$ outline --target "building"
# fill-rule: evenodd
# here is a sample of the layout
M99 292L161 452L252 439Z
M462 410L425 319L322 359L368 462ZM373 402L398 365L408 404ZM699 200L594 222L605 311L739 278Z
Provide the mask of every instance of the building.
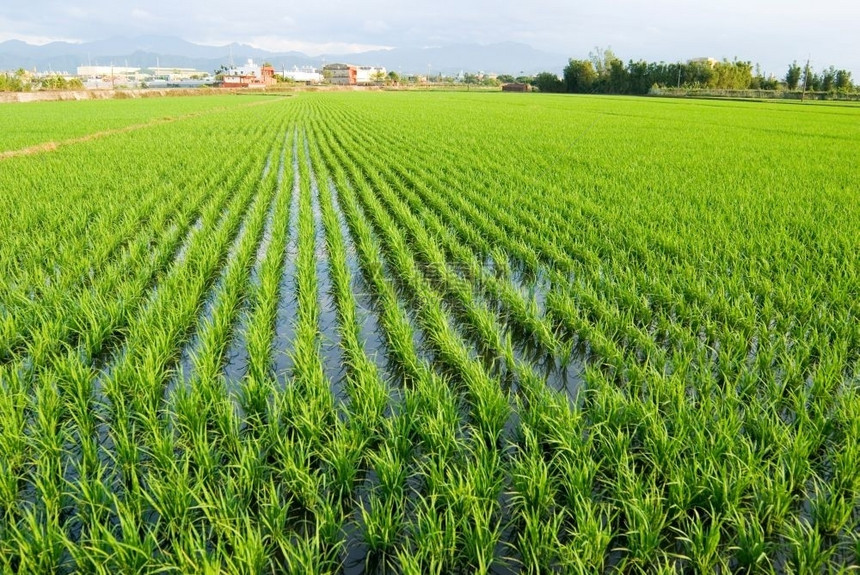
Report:
M148 69L151 73L150 79L146 81L146 86L150 88L191 88L205 86L214 84L215 80L209 73L190 68L165 67L157 66Z
M507 92L527 92L531 91L531 86L526 83L507 83L502 85L501 90Z
M265 65L259 66L254 64L253 60L249 59L246 65L230 69L224 72L221 85L226 88L264 88L275 84L274 69L271 65Z
M132 76L140 73L140 67L112 66L79 66L76 71L78 77L91 77Z
M145 73L138 67L118 66L96 66L89 65L77 67L76 72L77 77L83 82L85 88L90 89L109 89L119 87L130 87L137 86L148 79L149 75Z
M335 63L324 66L323 71L323 75L329 83L336 85L356 85L357 81L357 67L351 65L339 63Z
M156 79L160 79L168 81L177 81L202 78L208 76L208 73L191 68L161 67L158 66L147 69L151 72L151 76Z
M323 74L311 67L304 67L300 69L294 66L293 70L285 70L281 73L284 78L298 83L315 84L323 81Z
M366 66L358 66L356 69L356 83L360 85L365 85L377 83L384 80L387 72L384 67Z
M383 67L369 66L358 66L339 63L326 65L323 69L323 74L328 81L332 84L339 85L368 85L377 83L383 80L386 74L386 69Z
M168 67L157 66L145 68L122 66L93 66L89 65L77 67L77 75L87 89L107 89L121 87L165 88L170 87L196 87L206 85L211 85L214 81L209 73L190 68Z

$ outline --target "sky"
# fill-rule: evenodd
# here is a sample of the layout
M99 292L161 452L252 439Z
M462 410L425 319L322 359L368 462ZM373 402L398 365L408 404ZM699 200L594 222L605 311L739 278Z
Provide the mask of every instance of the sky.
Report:
M856 82L860 77L860 3L855 0L728 0L704 2L697 0L609 0L602 2L550 0L416 0L308 1L244 0L240 5L234 0L15 0L0 2L0 41L15 39L42 44L53 40L90 41L117 36L154 34L180 37L195 43L221 45L237 41L272 51L297 50L311 55L358 52L378 48L441 46L453 44L516 41L566 57L585 58L595 47L610 48L624 61L631 59L675 61L703 57L747 60L761 64L763 72L782 76L792 60L804 64L807 59L819 70L830 65L851 70Z

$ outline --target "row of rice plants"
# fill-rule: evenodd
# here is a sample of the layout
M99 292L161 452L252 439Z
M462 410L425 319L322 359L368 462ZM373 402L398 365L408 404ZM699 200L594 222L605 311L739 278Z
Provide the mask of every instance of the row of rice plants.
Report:
M253 375L249 372L236 397L221 382L221 375L214 366L219 362L208 362L216 374L210 382L201 382L195 373L188 386L175 395L175 439L167 427L163 439L165 456L156 476L160 501L159 514L168 511L162 528L170 531L161 548L161 562L185 570L270 571L280 569L305 556L307 549L294 547L294 535L303 525L294 503L294 493L313 499L308 482L310 475L298 472L306 469L290 445L292 430L287 417L292 405L276 387L271 367L271 321L277 302L286 244L290 188L280 168L263 167L266 197L275 185L274 209L258 196L252 221L246 220L229 269L225 271L222 294L238 293L227 285L244 286L251 300L252 320L246 325L248 330L259 330L259 341L248 332L249 360L266 374L254 392L255 410L243 414L235 409L234 399L245 406ZM259 252L264 221L271 210L270 230L272 235L259 271L260 284L255 288L248 273ZM286 172L283 156L292 143L292 129L282 129L275 143ZM236 309L219 297L213 307L235 317ZM178 454L174 463L165 458L171 443ZM225 278L245 278L233 283ZM222 354L225 347L213 346ZM211 326L228 323L213 321ZM260 348L249 342L260 341Z
M557 534L563 514L559 514L559 508L542 504L534 509L529 501L538 496L535 491L551 489L545 478L541 482L540 467L530 467L526 462L535 462L536 445L528 425L524 424L518 431L527 437L531 437L533 441L523 441L523 454L515 458L511 498L513 502L511 528L518 532L514 539L524 565L531 570L549 567L556 556ZM568 402L562 397L553 397L538 379L528 373L528 367L519 366L525 376L524 391L529 400L519 406L525 411L521 416L525 419L528 415L529 421L540 421L547 416L544 411L546 405L550 405L564 413ZM609 535L601 530L604 549L609 540ZM378 191L385 183L375 186Z
M4 566L27 570L55 570L61 566L104 566L105 557L99 549L118 548L126 544L116 530L122 522L131 527L141 516L127 506L139 505L144 499L131 500L127 494L135 489L117 484L120 473L114 471L114 462L133 458L128 455L144 446L134 443L144 435L107 431L98 414L99 406L93 399L110 397L114 417L110 424L128 429L128 419L116 416L129 411L122 393L114 393L116 385L134 385L130 380L140 377L137 351L148 336L159 336L136 315L131 322L123 354L107 374L97 380L88 357L82 358L76 353L56 360L52 366L39 368L32 392L10 394L10 398L25 397L25 402L4 403L12 408L3 414L21 424L13 428L25 437L24 429L32 428L34 438L24 453L31 453L9 481L25 480L11 492L3 524ZM136 285L140 294L150 284L144 271L161 268L174 255L197 201L187 201L176 220L179 224L166 229L163 240L153 254L135 252L139 264L132 269L142 276L130 276L128 285ZM180 273L174 269L161 281L140 313L152 323L160 311L157 302L175 286ZM213 222L221 209L216 200L207 205L209 216L201 219ZM148 417L134 417L131 428L153 423L151 410ZM14 445L4 452L4 461L14 461ZM133 469L127 469L122 479L134 484ZM137 307L133 301L122 301L124 313ZM190 246L185 264L198 258ZM196 197L205 199L210 192L200 190ZM31 400L32 421L25 411ZM220 196L229 197L230 189L225 187ZM80 545L83 541L93 542L94 546ZM140 548L129 554L147 553ZM96 381L103 391L93 389ZM112 444L99 445L112 438ZM227 173L234 166L226 164ZM124 557L116 557L121 565ZM10 382L4 378L4 388Z
M348 568L372 568L392 565L402 529L403 511L406 502L404 464L411 450L403 433L403 425L408 423L405 415L389 412L390 382L384 382L376 364L367 354L361 335L345 246L345 239L341 234L343 226L334 207L334 182L315 139L308 146L313 168L319 187L319 200L329 259L333 289L346 365L346 390L348 402L345 409L343 426L328 450L326 459L333 481L333 497L343 518L344 546L341 562ZM351 203L348 210L355 231L363 238L359 252L365 263L375 265L376 252L366 228L361 227ZM408 324L395 304L388 318L388 326L399 326L402 331L391 332L389 342L396 343L398 334L411 343ZM415 363L412 372L423 381L431 377L426 366ZM379 292L390 298L393 294L384 288ZM343 173L338 173L337 177L343 184ZM371 272L366 275L382 280ZM377 291L385 284L376 284Z
M29 367L29 371L17 371L13 369L4 371L3 382L10 394L27 390L12 385L29 387L38 385L44 371L49 371L59 366L67 370L70 363L78 364L85 370L94 365L97 355L103 354L109 337L119 332L131 316L136 313L138 302L142 302L143 295L155 274L166 267L171 260L194 214L209 192L200 190L196 197L192 196L180 210L172 214L175 221L168 226L168 211L175 206L168 204L153 220L157 227L167 227L157 235L149 234L136 239L120 261L121 265L105 271L106 281L93 284L92 291L82 292L80 301L72 308L58 311L61 315L58 321L74 324L78 336L64 343L65 349L44 356L45 362L37 362ZM40 339L35 339L32 346L40 347ZM56 340L50 340L50 347L56 347ZM23 383L22 377L26 378L27 384ZM111 293L113 287L118 293Z
M860 563L857 534L860 485L860 399L857 392L856 265L843 257L853 244L812 216L842 201L838 192L817 207L802 203L791 222L782 207L767 219L729 212L740 193L704 194L700 142L681 160L673 147L642 170L666 186L672 205L635 179L636 161L608 168L644 148L682 140L685 127L654 134L643 102L544 99L534 131L518 133L531 116L486 95L306 94L253 110L241 108L181 121L195 138L178 142L175 127L160 126L83 144L81 149L148 151L173 189L143 180L120 227L101 224L87 241L71 237L121 211L95 203L28 248L1 256L17 278L3 301L10 334L0 397L0 563L7 571L138 570L265 572L401 571L411 573L481 571L843 571ZM375 361L358 312L355 273L368 285L391 369ZM586 362L578 402L550 388L542 360ZM61 202L32 194L49 216L41 224L35 208L21 221L35 230L61 220L62 209L93 196L76 183ZM34 308L19 297L51 275L42 258L70 261ZM606 128L572 143L560 138L562 127L594 119ZM794 221L809 226L808 248L789 239L760 263ZM669 171L679 166L693 172L683 197ZM72 145L47 158L55 171L62 157L87 159ZM236 346L247 348L248 366L225 365ZM733 185L728 170L712 170L718 190ZM743 220L751 232L734 247L728 238ZM813 260L792 277L786 271L804 256ZM336 358L345 363L343 380L326 365ZM176 370L185 360L191 368L187 382ZM453 122L457 113L469 109L470 123ZM116 152L113 163L129 167L133 161ZM720 114L697 109L693 122ZM242 127L238 133L224 133L225 120ZM281 354L290 354L292 367L284 374ZM325 317L334 311L336 336ZM767 197L788 197L779 187Z
M665 390L661 392L660 388L665 386L665 384L660 382L665 378L656 376L659 375L652 370L648 370L651 371L650 376L647 371L643 372L635 378L638 380L644 380L653 382L643 386L637 383L636 388L642 390L641 392L637 392L637 396L625 401L625 404L634 401L640 401L640 395L644 393L652 395L656 392L660 395L666 396ZM732 414L737 412L740 407L739 403L730 398L726 400L727 405L721 407L715 411L714 410L712 401L705 405L700 407L698 417L703 416L706 412L715 413L714 417L720 419L724 419L728 416L730 421ZM772 540L770 546L770 556L779 558L781 554L781 549L788 549L787 555L795 547L790 547L790 537L783 538L778 535L771 535ZM625 351L624 348L616 352L611 352L611 348L607 348L606 350L613 354L609 357L616 357L618 366L629 370L630 361L632 361L634 366L637 362L637 354L631 354ZM671 401L676 404L679 400L684 402L687 382L683 379L674 378L675 383L671 385L681 393L670 394L667 398L674 397ZM387 155L385 149L379 149L375 148L373 154L376 157L382 158L389 157L388 162L393 164L397 162L397 160L394 154ZM710 440L707 442L702 442L701 440L693 444L695 445L701 444L700 450L694 450L693 453L700 452L700 457L709 451L714 451ZM794 501L794 509L798 509L798 505L803 505L807 498L801 494L800 496L795 496L791 499ZM800 462L809 455L803 455L803 453L810 453L809 450L790 456L792 461ZM724 430L724 437L727 438L734 437L737 432L737 428L729 427ZM589 322L580 322L577 326L576 332L582 334L589 325ZM831 450L831 454L822 460L817 460L815 467L820 470L823 469L822 464L833 456L833 452ZM713 394L714 387L710 384L706 384L710 387L704 388L704 392L707 396ZM847 502L843 504L842 509L845 510L852 508L850 494ZM808 434L811 429L813 429L818 426L811 426L810 429L805 432L803 430L799 430L800 436L802 437ZM663 405L658 405L658 408L663 407L657 412L660 413L665 411L665 399L659 402ZM597 334L612 328L608 326L604 327L598 326ZM833 549L831 544L831 548L824 552L822 556L827 556L837 549ZM786 532L790 531L795 528L792 524L788 524L784 527ZM850 414L851 406L850 400L847 404L843 403L843 409L847 408ZM707 459L717 463L720 457L718 456L714 458L708 457ZM783 457L777 457L777 468L785 464L786 463L778 463ZM831 437L830 440L837 440L842 434L840 433ZM756 468L756 462L752 461L749 468L754 469ZM649 338L644 337L645 334L639 336L643 341L647 342ZM845 544L845 540L843 536L839 545ZM843 521L841 525L843 532L846 525ZM730 515L732 511L731 505L727 509ZM735 476L739 471L735 471L730 475ZM664 540L665 535L661 535L659 540ZM612 407L613 411L618 409L618 407ZM618 319L613 321L617 326ZM603 351L601 355L605 355L607 351ZM596 372L591 375L595 377L597 376ZM836 444L829 441L827 443L834 445ZM731 533L731 529L726 529L727 532ZM742 517L746 510L743 513L739 512ZM667 532L671 532L672 530L668 528ZM852 483L849 479L848 486ZM801 525L798 529L805 528ZM709 389L713 390L710 392L706 391ZM842 400L837 400L841 403L844 399ZM789 439L793 434L786 438ZM759 555L758 560L762 559ZM606 333L612 333L610 330ZM822 422L825 420L821 419L819 420ZM844 483L842 480L838 483ZM803 403L799 403L799 405L803 405ZM764 419L764 421L768 421L768 419ZM793 511L793 513L797 513L797 511ZM776 548L772 546L776 544ZM773 560L778 561L778 559Z
M706 294L700 298L706 306L705 313L710 315L717 314L717 320L724 326L722 330L723 338L723 343L721 351L726 351L722 355L720 367L721 373L725 374L727 368L731 369L733 364L737 364L742 356L746 355L745 347L750 347L749 327L742 327L752 325L755 320L747 320L732 311L737 307L737 303L728 304L718 299L717 300ZM632 305L631 310L637 312L633 317L635 321L647 326L653 320L650 311L645 307L645 315L638 314L638 310L642 308L642 298L637 298L630 290L630 286L635 288L636 284L629 281L631 268L627 267L622 270L626 277L622 276L620 281L611 281L607 282L602 278L596 290L603 294L609 299L613 299L612 288L624 285L628 287L627 291L619 297L626 305ZM546 214L548 218L558 220L558 224L541 230L540 237L557 235L553 242L568 248L564 251L571 253L578 253L574 246L567 245L558 238L559 231L566 232L576 229L577 235L581 235L581 226L562 225L563 223L578 222L582 216L581 212L578 218L573 217L570 213L572 203L560 204L558 211L554 210ZM621 243L627 246L625 250L629 250L637 257L637 261L642 259L642 246L653 242L635 233L628 233L621 239ZM605 276L612 277L619 268L616 262L624 261L625 251L620 253L616 250L615 254L609 263L609 269L604 268L601 273ZM691 331L695 334L699 334L705 326L718 325L710 321L706 324L699 319L700 313L696 313L692 320L693 324ZM827 314L823 316L827 325L841 327L849 325L837 318L831 317ZM690 308L684 305L684 301L680 300L680 308L670 310L670 313L684 317L690 315L683 310ZM528 178L532 183L536 183L532 173L510 175L512 180ZM589 244L600 249L607 244L599 237L592 237ZM720 340L713 335L709 335L706 344L711 347L720 346ZM800 358L807 357L816 357L817 353L800 350ZM544 185L538 191L543 194L552 191L553 185ZM529 194L523 198L526 203L533 203L537 194ZM684 277L690 274L666 273L667 277L673 278ZM754 346L758 340L768 343L769 337L758 337L752 340ZM545 205L548 198L541 198L543 203L536 204L536 211ZM698 289L691 293L685 288L681 288L685 293L702 294L702 290ZM642 289L652 291L653 281L648 283ZM633 227L635 232L637 228L641 228L641 224L634 222ZM734 276L734 286L739 285L738 276ZM804 369L801 364L799 375L803 378ZM821 333L817 328L813 327L811 333ZM652 278L661 276L652 273L646 275ZM576 204L575 209L582 211L582 205ZM848 342L854 339L848 331ZM588 278L589 273L583 273L580 269L580 274ZM822 278L815 278L814 284L820 282ZM701 285L701 279L696 279L696 285ZM708 332L712 334L714 330L708 326ZM736 342L734 346L726 345L732 341ZM849 344L847 348L852 349L856 347ZM735 327L743 328L739 333ZM849 356L847 365L852 364ZM493 168L490 173L498 173ZM608 224L613 225L612 220L608 220ZM779 373L778 365L774 370ZM838 301L845 298L838 298L833 301ZM798 347L805 347L801 342ZM826 346L822 353L827 353ZM648 339L641 336L640 340ZM648 264L644 260L641 264ZM799 316L793 312L792 316ZM771 317L767 313L764 317ZM636 320L637 316L643 318ZM566 237L571 237L569 232ZM722 292L717 292L717 297ZM657 248L656 253L661 252ZM594 210L592 205L589 209ZM649 303L647 298L644 302ZM713 303L708 302L713 299Z
M358 322L356 298L352 288L353 282L347 262L346 239L341 235L342 225L334 206L332 195L334 183L314 140L310 146L310 159L319 184L319 200L332 280L332 284L339 322L338 328L345 353L347 390L350 417L348 424L355 429L356 436L370 443L380 426L388 400L389 391L376 364L367 354L361 336L361 330Z
M58 176L67 171L68 164L86 161L82 153L63 152L47 162L36 163L34 159L6 161L12 170L3 175L21 176L18 166L52 183L36 192L26 187L12 195L26 194L27 198L19 198L18 210L34 202L45 210L25 210L22 218L10 219L10 241L2 244L10 249L11 258L25 264L13 266L6 283L11 293L4 291L3 354L8 359L12 351L41 337L64 340L80 321L73 311L79 293L102 282L102 272L122 269L120 258L125 256L135 234L146 234L163 223L148 227L149 219L164 214L169 204L184 193L196 193L204 182L212 188L221 182L212 181L209 169L194 170L198 175L191 179L165 175L160 169L138 176L136 171L118 185L112 176L116 171L107 171L102 179L91 173L86 178L96 180L92 186L71 188L73 193L62 193L63 202L56 201L58 190L72 178L85 176ZM152 156L156 163L167 165L175 149L145 141L134 149L138 154ZM124 147L103 145L110 156L128 152ZM102 202L94 202L83 195L103 192ZM21 271L32 268L32 277L22 276ZM65 201L70 202L75 208L66 210ZM28 236L37 240L22 243ZM205 167L205 160L201 158L199 165Z
M550 486L541 474L541 466L534 466L537 448L536 442L530 440L530 429L527 424L517 428L517 434L523 436L522 450L511 461L509 525L517 552L523 567L530 571L551 567L551 559L555 554L556 539L562 516L540 498ZM439 250L427 236L422 237L416 220L412 217L412 226L401 219L401 224L411 228L417 249L432 259L431 276L453 295L466 312L466 322L476 322L472 328L480 330L477 339L485 345L489 341L498 340L501 330L486 309L474 304L461 284L451 279L453 275L447 268ZM540 403L547 391L543 384L531 371L528 365L518 364L514 368L522 381L522 391L529 400L518 403L522 418L540 418ZM484 550L482 565L486 568L492 561L494 551L492 547ZM397 201L385 192L386 183L377 181L374 187L377 192L387 196L387 202ZM451 362L455 372L469 374L459 362ZM513 365L512 352L508 348L503 354L508 357L508 362ZM411 215L392 207L406 221ZM486 543L498 542L498 534L495 540L491 537ZM421 289L413 284L410 289ZM534 414L528 410L535 406ZM482 401L489 399L483 396Z
M837 384L843 377L837 372L833 375L837 375L835 378L831 377L827 377L825 376L816 378L816 382L822 383L825 381L830 381L832 384L826 384L822 386L822 390L825 390L833 384ZM647 345L648 339L646 336L648 334L642 334L637 338L641 342L645 342L645 345ZM607 288L611 288L612 286L602 287L601 292L607 293L611 297L612 295L612 290ZM841 325L846 325L845 323L834 319L830 324L838 326ZM850 363L844 363L836 361L832 363L842 363L842 365L850 365ZM723 378L727 378L724 371L720 374ZM629 301L629 298L624 298L618 297L624 301ZM682 359L679 363L683 363ZM722 367L723 371L726 367ZM633 299L635 302L635 295ZM652 349L653 349L653 344L651 345ZM767 386L772 388L774 386ZM661 361L657 364L660 365ZM713 342L709 342L712 344L713 346ZM727 346L723 346L724 348ZM830 364L832 362L827 363ZM823 374L818 374L821 375Z
M244 336L248 353L248 364L239 391L239 402L246 415L246 421L252 426L263 422L258 419L265 417L267 404L274 391L275 375L273 369L275 326L278 303L282 295L280 289L287 251L289 214L293 178L291 161L288 155L293 151L294 131L289 124L284 133L284 141L276 174L277 194L264 239L264 244L258 253L258 266L252 286L249 291L246 325Z
M494 326L495 320L487 317L488 309L478 310L486 305L497 307L500 314L499 321L509 329L517 348L523 350L528 357L553 364L557 353L567 358L549 324L538 316L534 300L528 300L508 282L502 264L498 265L500 277L488 270L466 243L461 242L426 206L433 205L450 219L457 219L446 204L439 206L438 195L429 190L420 177L403 173L405 168L385 164L370 157L361 157L361 164L373 163L374 173L366 173L379 191L382 198L394 212L405 213L392 193L384 193L394 187L397 197L405 199L418 216L413 216L413 241L417 242L419 251L424 250L422 265L431 281L444 283L458 302L453 310L463 309L469 311L463 320L472 324L471 335L481 347L492 346L481 353L489 354L492 361L501 361L513 355L503 341L507 336L501 326ZM477 284L489 297L489 302L485 304L470 282ZM353 141L344 142L343 149L353 151L359 148ZM503 238L492 238L498 249L504 247L507 241ZM450 270L446 270L445 253L453 259ZM426 192L419 198L414 193L414 188L421 188ZM497 249L497 259L506 261L508 257ZM432 242L439 242L444 252L432 246ZM417 172L423 168L413 165L408 171ZM425 226L432 233L432 237L425 237ZM342 136L350 130L345 129L338 132ZM387 179L383 181L374 172Z
M233 242L259 191L266 154L258 152L252 165L232 192L232 197L223 210L215 206L203 214L201 228L193 236L184 260L175 265L161 283L149 305L130 327L125 347L103 383L109 417L109 453L115 460L109 476L111 495L122 530L116 533L124 543L128 537L136 544L129 546L127 555L116 555L116 564L147 565L191 553L200 548L189 532L184 539L175 536L183 530L175 527L187 518L180 507L168 508L187 494L171 482L154 483L178 468L172 455L173 433L162 422L164 386L171 378L171 367L202 303L204 294L214 282ZM191 451L189 460L197 467L197 476L205 478L211 470L211 452ZM115 545L101 524L97 526L91 542L111 548ZM269 128L267 137L256 142L257 149L268 151L278 133ZM191 480L193 476L184 472L169 475L173 480ZM154 485L163 485L164 489L154 490ZM167 558L160 557L156 550L162 551ZM258 211L266 211L264 201ZM125 531L133 525L134 532Z
M545 540L545 535L551 531L544 529L539 531L544 534L544 540L540 542L540 532L536 538L533 531L525 535L521 536L519 542L523 548L529 551L523 554L531 567L536 568L539 566L545 552L544 550L552 547L552 540ZM535 519L527 523L532 529L537 528L541 525L541 516L536 514ZM484 562L489 557L492 563L493 552L486 553L487 549L484 549ZM528 485L532 476L527 476L521 485Z
M651 344L649 349L648 343L647 343L649 339L646 334L641 333L637 336L634 330L634 341L637 341L646 346L646 351L640 351L639 354L648 356L650 352L656 349L656 352L659 353L659 349L657 349ZM637 300L635 295L626 295L630 293L629 291L621 295L621 299L626 302L632 302L635 304ZM609 297L613 296L611 289L613 286L617 286L619 285L618 281L610 284L607 286L601 286L601 292L607 292L607 288L609 288L609 292L605 295ZM712 341L708 343L714 344ZM693 347L695 350L695 343ZM697 346L701 348L701 345ZM726 363L725 361L722 363Z
M535 558L542 553L536 545L540 545L540 541L530 540L528 534L524 536L518 536L517 544L520 548L520 552L526 563L531 568L537 568L538 564ZM490 549L484 549L484 565L488 565L487 559L492 563L493 551L490 547ZM543 384L533 376L528 380L533 386L536 382L540 386L539 390L544 391ZM516 527L520 527L520 518L518 516L513 522ZM540 520L531 522L531 527L536 527L540 525ZM471 545L477 543L476 541L470 541ZM527 372L527 368L520 367ZM413 284L410 288L416 288ZM514 493L514 499L518 495ZM513 515L517 516L516 511Z
M467 565L484 570L491 563L497 534L480 542L467 534L476 532L484 534L486 526L497 532L499 524L493 519L498 494L492 484L483 487L481 459L492 452L481 448L483 441L478 429L462 428L459 403L444 380L430 370L426 363L415 358L407 369L415 375L406 379L407 387L403 391L402 411L387 421L383 441L372 459L378 482L362 509L362 522L369 558L379 564L398 567L409 572L445 572ZM335 173L341 203L360 248L375 243L367 224L355 203L351 184L345 180L341 163L329 163ZM391 309L398 310L400 306L391 287L379 273L382 265L377 259L378 247L364 253L365 267L383 298L391 300ZM394 347L398 345L394 334L404 333L400 346L412 345L408 322L402 312L399 323L383 323L401 331L387 331ZM406 491L407 468L410 464L418 467L412 477L422 488L410 494ZM323 154L331 162L331 148L323 148Z
M125 192L132 210L119 201L106 201L104 209L57 210L50 199L34 197L18 198L23 207L25 201L44 203L45 209L38 219L12 218L3 252L5 286L3 292L4 321L0 355L7 361L22 354L25 346L40 334L53 335L61 339L70 326L55 321L56 310L68 307L71 300L97 278L96 274L122 254L126 244L138 230L142 235L151 231L146 224L150 214L156 215L160 204L170 203L177 191L169 186L152 187L150 181ZM14 175L19 167L30 171L30 166L17 162L8 162ZM64 182L57 178L52 188L56 195ZM46 177L57 177L55 170L46 170ZM110 199L119 200L115 191ZM53 262L49 269L43 262Z
M233 535L235 524L226 520L241 521L236 498L242 490L253 489L249 454L240 439L241 422L221 371L228 343L234 335L242 297L249 285L251 271L264 230L266 219L276 195L277 171L270 169L271 158L280 152L283 124L276 124L265 165L255 165L263 171L254 185L255 192L240 227L234 234L219 277L214 283L208 297L211 304L198 322L190 378L185 382L181 376L177 386L169 391L167 416L173 425L161 425L152 441L152 457L146 478L151 505L157 519L152 532L162 541L161 548L169 563L184 565L184 569L219 563L223 545L235 545L235 566L259 560L259 549L252 544L240 547ZM200 556L207 544L216 548L213 553Z

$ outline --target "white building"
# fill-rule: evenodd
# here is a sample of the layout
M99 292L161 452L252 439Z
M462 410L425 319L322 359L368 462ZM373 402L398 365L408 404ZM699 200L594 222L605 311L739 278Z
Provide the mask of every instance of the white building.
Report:
M246 77L244 76L262 77L261 66L254 63L253 59L248 59L246 64L241 66L236 66L226 71L223 75L227 76Z
M150 76L143 72L139 67L117 66L89 66L80 66L76 68L77 76L83 81L85 89L108 89L120 87L135 87L148 80Z
M356 66L356 84L371 84L377 82L377 78L383 77L388 73L384 67L366 66Z
M157 66L149 68L152 77L165 80L177 81L208 76L207 72L200 71L193 68L188 68L166 67Z
M139 67L111 66L80 66L76 68L78 77L92 77L115 76L132 76L137 74L141 71Z
M323 78L323 74L311 67L304 67L300 69L295 67L291 70L285 70L282 72L282 76L287 79L297 82L314 84L322 82Z

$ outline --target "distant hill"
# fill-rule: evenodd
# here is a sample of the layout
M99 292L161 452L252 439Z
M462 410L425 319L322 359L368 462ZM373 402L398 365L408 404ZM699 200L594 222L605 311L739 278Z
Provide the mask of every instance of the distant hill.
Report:
M0 43L0 70L29 69L63 71L73 73L81 65L109 65L142 67L161 66L190 67L205 71L213 71L232 62L238 64L252 58L258 62L269 61L278 69L296 66L320 66L325 62L344 62L362 65L378 65L406 74L442 73L448 75L467 72L506 73L516 75L550 71L560 73L567 61L566 57L541 51L522 43L504 42L489 45L465 44L425 48L401 48L350 54L328 54L314 57L298 52L272 52L237 43L223 46L210 46L195 44L176 37L156 36L140 36L131 38L119 37L84 43L55 42L43 45L32 45L15 39Z

